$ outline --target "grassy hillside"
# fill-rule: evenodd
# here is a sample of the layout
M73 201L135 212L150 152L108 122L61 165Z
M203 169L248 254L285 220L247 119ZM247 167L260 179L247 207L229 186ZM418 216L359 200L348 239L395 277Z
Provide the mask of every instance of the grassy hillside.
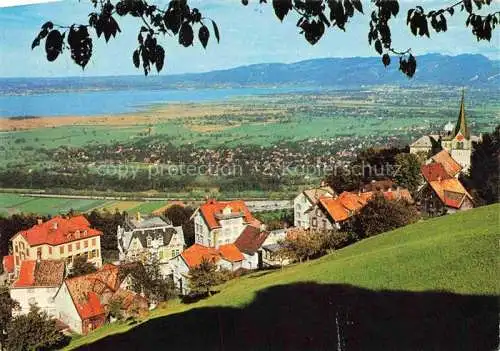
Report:
M107 335L129 331L107 337L89 346L93 349L105 349L114 345L127 349L140 348L141 340L157 346L170 345L169 349L221 349L221 342L228 349L240 348L249 349L277 349L330 348L339 343L350 349L364 349L366 345L391 346L397 344L399 349L426 348L429 344L442 349L483 345L479 349L490 348L497 339L498 305L496 296L500 295L500 289L497 283L497 251L500 204L422 222L368 239L317 260L276 271L263 271L231 281L221 288L221 292L208 299L189 305L173 303L166 308L155 311L150 319L130 330L131 326L120 324L107 326L87 336L72 340L71 348L91 343ZM204 330L203 336L193 331L197 330Z

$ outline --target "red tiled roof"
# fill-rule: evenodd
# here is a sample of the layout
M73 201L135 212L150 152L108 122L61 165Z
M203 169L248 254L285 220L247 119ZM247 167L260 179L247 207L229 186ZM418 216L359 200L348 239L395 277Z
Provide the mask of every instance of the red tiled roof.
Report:
M12 255L6 255L8 256L4 256L2 260L3 268L5 272L10 273L14 272L14 256Z
M252 255L260 248L268 236L270 232L262 231L258 227L251 226L247 226L234 243L239 250L245 253Z
M221 245L218 249L219 252L222 258L228 261L232 262L236 262L244 260L244 256L243 255L235 244L224 244L226 245Z
M90 318L101 315L105 313L104 307L103 307L97 294L93 292L88 292L86 299L77 303L75 300L75 305L76 309L82 320Z
M36 265L36 260L25 260L21 262L21 264L18 279L13 283L13 287L26 287L31 286L33 285L35 281L35 277L34 273Z
M228 206L231 210L231 214L236 215L240 213L244 216L244 220L248 223L252 223L252 225L257 225L261 223L254 218L244 202L245 201L240 200L230 201L224 201L208 200L207 202L201 205L199 209L207 224L210 229L219 228L220 226L219 220L216 217L216 215L222 215L222 211Z
M12 285L13 288L33 287L54 287L59 286L63 283L65 266L64 261L60 260L42 260L38 262L34 260L25 260L21 262L21 264L18 278Z
M444 168L449 175L453 177L459 173L462 169L461 165L454 160L451 156L446 150L442 150L442 151L431 157L431 158L434 162L442 164Z
M452 178L452 176L448 174L444 167L441 163L429 163L431 164L424 165L421 167L421 171L423 176L427 182L435 181L441 179L447 179Z
M322 197L319 200L322 206L336 222L341 222L347 219L363 208L373 196L376 192L366 192L358 193L344 192L336 198ZM382 192L384 198L390 201L395 200L405 200L409 202L413 201L410 192L404 188Z
M100 270L96 272L68 279L65 282L70 295L79 314L82 319L90 318L104 313L104 307L101 305L99 297L107 291L113 293L118 289L120 284L119 275L119 267L111 264L107 264Z
M196 267L205 259L214 263L216 263L220 258L220 256L216 249L208 247L199 244L195 244L182 252L181 255L184 260L189 267Z
M463 186L459 180L455 178L451 178L438 181L438 180L429 182L429 184L434 191L438 196L442 203L448 206L455 208L460 208L463 201L465 197L466 197L472 200L471 196Z
M209 261L213 263L217 263L220 259L224 259L231 262L235 262L243 260L244 258L242 254L234 244L229 244L220 246L219 249L208 247L199 244L195 244L190 247L182 252L181 256L189 267L192 268L197 266L202 263L204 259Z
M43 223L35 225L29 229L19 232L27 241L32 246L43 244L57 245L75 240L102 235L102 232L95 229L90 228L90 224L84 216L78 216L67 219L58 216ZM79 234L75 234L78 230Z

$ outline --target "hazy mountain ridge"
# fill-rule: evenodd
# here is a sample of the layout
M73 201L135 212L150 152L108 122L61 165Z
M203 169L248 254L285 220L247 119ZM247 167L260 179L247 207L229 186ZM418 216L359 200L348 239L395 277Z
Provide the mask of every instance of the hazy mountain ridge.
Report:
M138 88L152 89L181 88L191 87L198 88L207 88L221 86L274 86L278 85L332 87L349 87L353 88L362 86L388 84L408 86L428 85L479 86L497 87L500 82L500 61L491 60L482 55L467 54L455 56L449 56L437 54L428 54L417 57L417 71L413 79L409 79L398 70L397 58L393 58L392 64L386 68L378 57L329 58L313 59L289 64L277 63L267 63L242 66L230 69L198 73L170 75L96 77L40 78L0 78L0 92L9 94L85 90L106 90Z

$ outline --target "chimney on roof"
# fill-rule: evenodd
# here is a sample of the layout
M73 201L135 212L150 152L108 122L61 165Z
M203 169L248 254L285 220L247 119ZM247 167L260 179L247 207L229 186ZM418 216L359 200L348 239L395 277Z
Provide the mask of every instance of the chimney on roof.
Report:
M325 187L326 185L326 183L323 179L320 184L320 187Z
M43 223L43 219L41 218L37 218L37 224L40 225Z
M437 179L440 183L441 179L441 176L439 175L437 177Z
M37 261L36 259L37 263L40 263L41 259L41 250L38 250L37 253Z
M52 226L52 228L53 230L57 230L58 226L58 222L57 221L53 221Z
M262 224L261 222L260 229L261 232L266 231L266 226L263 222Z

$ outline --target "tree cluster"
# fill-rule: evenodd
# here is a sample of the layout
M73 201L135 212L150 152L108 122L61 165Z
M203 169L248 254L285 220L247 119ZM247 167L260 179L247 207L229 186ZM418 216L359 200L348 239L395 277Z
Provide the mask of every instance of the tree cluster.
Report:
M498 125L492 133L485 133L481 142L475 143L474 142L469 175L462 178L467 188L472 188L475 199L477 204L490 204L500 202L499 184L500 180L500 125Z
M46 312L40 310L36 305L32 305L29 313L25 314L21 314L13 318L9 323L7 327L7 339L5 343L5 348L10 351L39 350L44 350L59 349L68 343L68 338L63 335L56 327L56 321L48 316Z
M169 300L175 296L175 287L172 279L168 277L164 277L161 271L160 265L158 259L153 259L150 264L146 265L139 264L135 264L130 270L132 278L132 290L137 293L142 294L150 301L157 303Z
M220 276L218 272L217 267L215 263L203 258L201 263L194 267L189 269L189 287L191 295L199 295L204 296L212 294L212 288L220 283Z
M346 246L354 240L352 234L346 232L333 230L329 231L317 231L298 228L289 233L285 239L279 242L281 248L278 255L299 262L313 258L319 257L333 250L336 250Z
M86 256L78 256L74 259L69 275L68 273L68 278L70 278L79 276L92 273L97 271L97 269L93 263L89 262L88 263Z
M174 226L182 226L184 237L185 243L187 247L191 246L195 242L195 238L194 223L190 219L193 213L194 213L194 209L188 206L183 206L175 204L169 207L164 213L167 218L171 221Z
M376 194L361 210L354 218L351 229L361 238L369 237L401 227L416 222L419 218L417 210L415 206L403 200L387 200L382 194Z

